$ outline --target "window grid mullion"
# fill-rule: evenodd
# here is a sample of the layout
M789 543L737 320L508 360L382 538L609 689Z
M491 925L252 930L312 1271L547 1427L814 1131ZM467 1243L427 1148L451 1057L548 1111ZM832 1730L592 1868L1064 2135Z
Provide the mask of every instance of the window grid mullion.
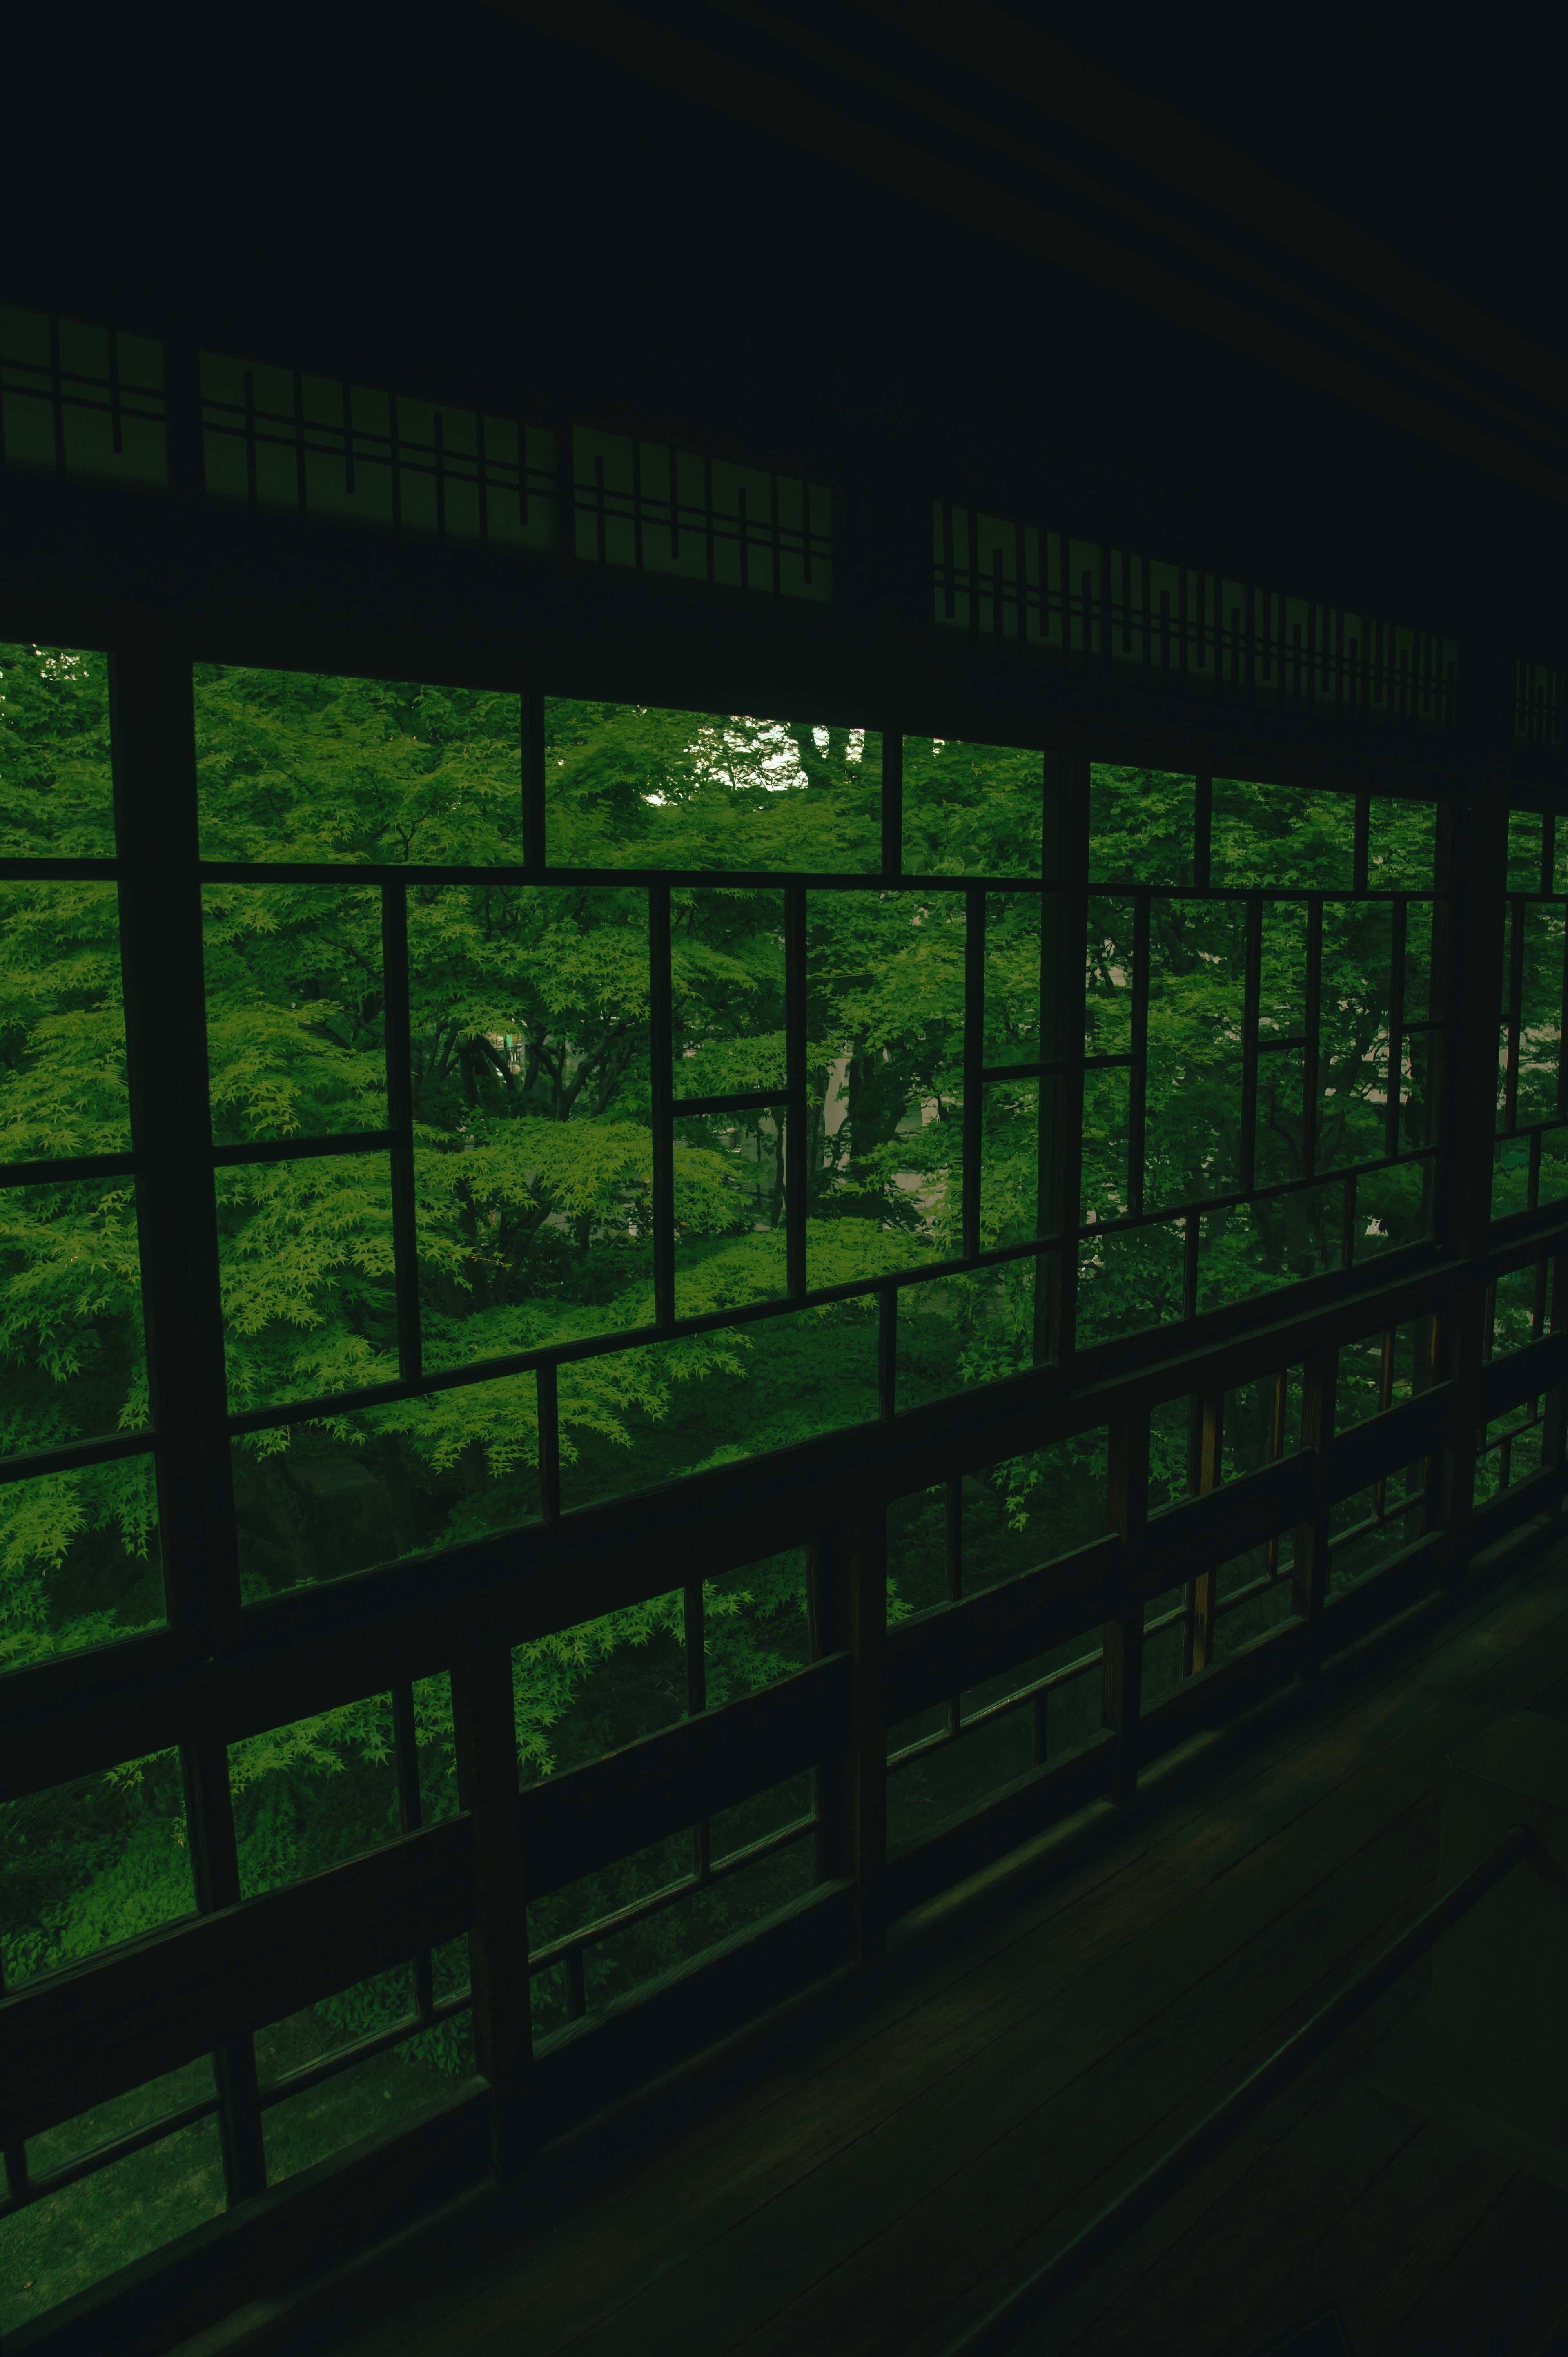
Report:
M1262 912L1262 898L1254 892L1247 898L1244 919L1244 967L1242 1031L1240 1184L1243 1192L1251 1193L1256 1184L1256 1157Z
M406 888L390 884L382 888L382 955L385 1017L385 1073L389 1126L395 1304L400 1378L417 1383L423 1371L413 1132L411 1023Z
M111 657L111 736L132 1137L138 1162L137 1215L147 1334L147 1356L167 1620L209 1648L237 1620L241 1600L231 1449L226 1423L226 1363L208 1071L192 660L188 646L152 635L117 647ZM224 1734L208 1728L180 1744L188 1848L197 1910L206 1914L238 1904L242 1895ZM213 2055L226 2190L231 2206L263 2191L266 2179L252 2037L240 2032Z
M651 1201L655 1324L669 1328L675 1318L672 1071L671 901L670 886L654 884L649 889L650 1105L652 1168Z
M1150 986L1151 893L1145 888L1135 895L1133 988L1130 1031L1131 1060L1128 1117L1128 1197L1131 1214L1136 1220L1144 1215L1147 1076L1147 1042Z
M1306 1043L1303 1056L1303 1176L1310 1179L1317 1171L1317 1120L1321 1049L1321 991L1323 936L1323 899L1319 893L1308 898L1307 952L1304 1030Z
M1509 902L1509 954L1507 1006L1503 1124L1504 1134L1512 1134L1517 1125L1519 1069L1520 1053L1526 915L1527 905L1522 897L1514 897Z
M1393 905L1391 946L1391 981L1385 1116L1385 1153L1391 1157L1399 1150L1404 1032L1404 988L1407 956L1407 904L1398 899Z
M807 1088L808 952L808 905L805 887L796 884L785 888L785 1006L787 1105L784 1124L786 1263L786 1292L790 1300L800 1300L807 1291L808 1146L811 1117Z
M961 1231L963 1257L970 1260L979 1255L981 1230L981 1168L983 1135L986 899L983 887L965 893L964 993Z
M408 1835L420 1829L424 1822L418 1760L417 1728L412 1683L404 1682L392 1689L393 1753L401 1833ZM433 1960L431 1949L425 1947L416 1952L413 1961L415 2014L422 2024L430 2025L435 2018Z

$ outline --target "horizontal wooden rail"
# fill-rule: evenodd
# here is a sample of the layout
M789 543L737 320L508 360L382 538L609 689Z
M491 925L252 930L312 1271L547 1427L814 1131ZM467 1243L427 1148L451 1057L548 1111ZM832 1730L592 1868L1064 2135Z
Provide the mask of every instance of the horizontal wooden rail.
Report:
M961 1601L935 1607L891 1628L886 1640L886 1686L888 1722L892 1726L1047 1649L1097 1627L1113 1607L1113 1584L1123 1554L1121 1540L1110 1536Z
M1146 2172L976 2325L949 2342L942 2357L1000 2357L1012 2351L1144 2223L1373 2004L1520 1863L1529 1862L1566 1892L1568 1880L1534 1829L1521 1823L1510 1827L1487 1858L1468 1872L1340 1990Z
M471 1819L462 1815L386 1844L381 1849L231 1907L188 1918L25 1988L0 2002L0 2144L31 2136L219 2048L234 2034L275 2021L467 1930L474 1917L475 1867Z
M1230 1389L1445 1306L1477 1275L1470 1262L1436 1263L1423 1248L1412 1269L1323 1300L1307 1285L1242 1307L1251 1324L1237 1328L1237 1309L1136 1339L1143 1363L1104 1373L1110 1346L1081 1354L1070 1384L1058 1368L1040 1368L873 1425L853 1427L563 1517L291 1591L246 1608L220 1641L207 1647L188 1632L162 1629L0 1674L0 1799L12 1798L204 1737L230 1742L446 1669L455 1624L516 1644L757 1560L761 1532L768 1554L878 1505L1188 1393ZM1359 1486L1411 1460L1410 1437L1394 1437L1399 1408L1333 1440L1327 1462L1347 1451ZM1531 1240L1533 1258L1568 1246L1568 1218ZM1412 1403L1410 1435L1438 1411ZM1376 1430L1389 1440L1387 1462L1369 1462L1383 1442L1359 1437ZM1541 1389L1544 1358L1517 1378ZM1241 1508L1214 1507L1216 1529Z
M189 1916L0 1999L0 2147L19 2140L213 2050L235 2032L260 2028L469 1930L477 1918L472 1819L464 1813L301 1881L205 1916ZM821 1761L849 1739L850 1660L842 1654L524 1791L517 1798L526 1879L531 1893L542 1896Z
M850 1658L839 1652L756 1693L698 1714L591 1762L529 1787L520 1796L527 1882L532 1896L544 1895L758 1793L826 1758L832 1749L847 1743L852 1695Z
M1568 1329L1541 1339L1487 1362L1481 1376L1481 1405L1483 1415L1488 1420L1504 1415L1526 1401L1549 1390L1562 1387L1568 1373Z

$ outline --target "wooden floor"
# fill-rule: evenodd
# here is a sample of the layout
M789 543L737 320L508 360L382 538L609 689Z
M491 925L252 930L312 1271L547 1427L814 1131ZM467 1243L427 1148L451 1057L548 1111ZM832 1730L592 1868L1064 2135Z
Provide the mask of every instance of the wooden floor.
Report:
M1568 1564L1562 1556L1388 1669L1374 1658L1245 1760L1219 1746L1185 1794L1155 1800L1099 1854L1051 1874L984 1922L910 1941L881 1986L791 2026L762 2074L539 2224L537 2201L491 2212L482 2245L462 2226L404 2247L276 2344L343 2357L617 2357L733 2352L738 2357L932 2357L1153 2160L1434 1896L1445 1755L1511 1708L1568 1717ZM1345 2339L1302 2341L1307 2349L1493 2357L1568 2348L1568 2199L1369 2083L1423 1994L1420 1971L1399 1986L1020 2350L1101 2357L1251 2357L1333 2308Z

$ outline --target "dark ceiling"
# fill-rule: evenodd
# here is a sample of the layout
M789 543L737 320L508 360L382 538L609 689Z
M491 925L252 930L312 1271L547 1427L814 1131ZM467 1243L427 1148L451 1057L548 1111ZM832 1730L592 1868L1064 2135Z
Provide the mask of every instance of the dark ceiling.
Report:
M1321 573L1350 538L1414 574L1549 573L1567 473L1561 382L1507 348L1511 334L1564 356L1553 17L1434 6L1411 29L1388 9L991 9L855 0L769 7L746 0L542 6L473 0L435 10L354 5L190 16L33 10L9 28L8 274L17 297L188 332L220 348L460 397L690 432L777 462L885 469L1149 543L1208 538L1246 565L1269 543ZM1144 105L1130 134L1107 127L1105 89L1073 81L1075 51ZM1341 248L1316 206L1381 249ZM1455 323L1444 289L1498 318Z

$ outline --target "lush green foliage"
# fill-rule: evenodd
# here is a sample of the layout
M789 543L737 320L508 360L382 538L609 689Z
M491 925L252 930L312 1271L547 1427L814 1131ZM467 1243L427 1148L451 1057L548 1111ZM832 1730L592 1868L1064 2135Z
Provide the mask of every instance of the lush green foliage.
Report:
M866 732L560 700L546 706L550 857L607 880L542 888L522 877L518 703L503 695L208 668L196 678L202 848L209 859L339 862L342 881L210 884L205 905L211 1113L219 1144L374 1130L387 1119L381 890L354 877L362 862L518 866L517 883L413 885L408 899L421 1301L428 1370L647 1324L652 1308L648 892L615 878L628 866L712 876L671 886L676 1098L777 1086L784 1080L784 893L727 874L873 874L880 857L881 744ZM809 892L808 1282L827 1287L941 1261L960 1249L964 896L871 886ZM1164 1211L1238 1188L1244 904L1190 899L1193 780L1109 767L1096 771L1087 1048L1096 1057L1127 1052L1138 940L1129 884L1165 886L1150 904L1146 1208ZM247 1598L531 1520L539 1500L535 1384L522 1375L250 1436L232 1454ZM868 1297L564 1364L558 1391L567 1508L876 1415L875 1312ZM384 1157L351 1153L220 1170L218 1195L231 1406L319 1398L395 1372L390 1180ZM8 1451L144 1424L146 1392L132 1188L83 1181L0 1192L0 1405ZM113 886L56 881L0 884L0 1134L10 1159L112 1151L129 1143ZM190 1904L177 1764L160 1758L12 1808L0 1867L0 1932L11 1983L174 1916ZM149 1459L0 1489L0 1658L16 1664L153 1624L163 1609ZM236 1743L231 1754L246 1889L258 1890L372 1845L398 1829L387 1697ZM524 1776L548 1775L672 1720L687 1707L682 1605L678 1593L518 1648L514 1691ZM76 856L113 849L105 683L99 659L0 650L0 826L6 850ZM683 1316L782 1296L784 1167L776 1121L763 1113L680 1119L675 1160L677 1308ZM905 743L906 869L915 877L1038 877L1044 816L1037 755L915 739ZM1133 1202L1127 1072L1097 1068L1085 1095L1080 1341L1180 1315L1181 1222L1118 1231ZM1318 1170L1382 1153L1391 951L1387 904L1328 904L1324 922ZM905 1405L1027 1365L1035 1345L1035 1264L900 1292L897 1394ZM1099 1528L1103 1465L1091 1437L965 1483L966 1578L974 1586L1075 1544ZM1351 808L1329 797L1219 781L1212 826L1216 883L1348 888ZM807 1657L802 1566L757 1531L757 1562L706 1588L706 1695L714 1703L786 1674ZM1200 1297L1216 1301L1337 1263L1345 1198L1337 1186L1204 1213ZM1041 1060L1040 974L1055 959L1056 896L1001 888L986 894L984 1054L992 1066ZM589 1967L594 2003L780 1901L810 1870L800 1845L601 1945ZM1039 1178L1058 1106L1048 1082L993 1082L983 1108L983 1242L1051 1232ZM1289 1180L1305 1168L1301 1050L1283 1046L1261 1060L1258 1180ZM1308 917L1303 899L1268 905L1259 1005L1265 1040L1298 1034ZM689 1860L676 1842L535 1908L541 1944L682 1875ZM940 1501L910 1500L895 1515L895 1617L943 1595ZM293 2059L402 2012L408 1992L392 1976L316 2008L278 2050ZM1429 816L1419 805L1376 805L1372 852L1391 881L1430 884ZM1357 1199L1357 1254L1420 1232L1420 1172L1398 1171ZM446 1684L415 1692L425 1813L455 1806ZM950 1773L917 1762L895 1779L907 1831L963 1798ZM791 1787L714 1827L715 1856L792 1820L805 1797ZM1403 1003L1424 1013L1431 921L1412 907ZM1424 1145L1424 1067L1407 1056L1398 1143ZM454 2025L424 2042L417 2069L464 2068L465 2033ZM1264 1452L1270 1408L1238 1403L1238 1426ZM1171 1428L1162 1477L1186 1486L1186 1429ZM564 2019L564 1984L538 1984L540 2027ZM966 1774L995 1781L1015 1767L975 1745Z

